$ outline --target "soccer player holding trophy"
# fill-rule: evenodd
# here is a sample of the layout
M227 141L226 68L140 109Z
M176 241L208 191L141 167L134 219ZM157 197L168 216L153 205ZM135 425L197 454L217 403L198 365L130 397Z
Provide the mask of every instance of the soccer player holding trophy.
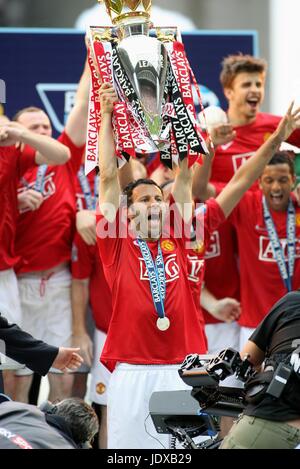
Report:
M108 397L108 448L168 448L168 437L157 434L149 418L148 400L154 391L184 389L177 370L187 353L206 353L205 337L193 299L187 275L186 247L190 237L192 219L197 238L205 244L209 242L211 232L223 222L246 191L257 178L283 139L299 124L299 110L293 113L292 105L276 131L254 156L236 174L231 182L216 199L210 199L201 210L194 211L192 196L192 164L198 159L198 155L207 153L207 147L197 128L191 91L191 72L182 45L168 28L161 29L156 39L148 35L150 1L105 1L116 26L115 30L92 32L90 62L93 78L90 111L90 140L87 151L87 167L97 163L98 153L100 170L99 207L97 218L97 240L106 278L111 289L113 312L101 360L112 373ZM117 169L136 153L159 151L166 164L179 163L171 199L172 211L165 205L160 187L153 180L145 179L132 182L123 192L126 202L122 201ZM93 137L92 122L95 134L100 127L99 144Z

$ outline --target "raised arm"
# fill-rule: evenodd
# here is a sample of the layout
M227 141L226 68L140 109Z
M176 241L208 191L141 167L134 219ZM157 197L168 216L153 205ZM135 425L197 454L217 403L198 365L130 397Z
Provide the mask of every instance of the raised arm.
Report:
M101 114L102 118L99 136L99 158L100 176L99 199L99 203L101 211L107 220L111 222L115 220L116 213L119 207L120 199L120 187L118 177L118 172L115 151L115 146L112 125L112 115L114 103L117 101L117 96L112 86L106 83L101 86L100 92L101 106Z
M248 161L241 166L227 185L216 199L227 218L229 215L245 193L259 177L262 173L265 167L269 162L274 154L278 149L281 143L287 139L295 129L300 128L300 108L293 112L293 103L292 103L283 119L282 119L274 133L270 137L256 152Z
M0 146L11 146L17 144L27 144L36 150L36 164L43 164L56 165L65 164L70 158L70 152L68 148L53 138L46 136L37 134L27 129L17 122L12 122L0 127Z
M180 162L177 171L172 191L172 194L179 210L182 218L185 222L189 222L191 220L193 212L192 184L193 176L193 169L188 167L188 161L186 157L184 160Z
M87 126L88 110L88 105L90 82L90 73L89 69L88 62L86 61L83 73L79 83L76 95L75 102L74 106L67 120L65 131L72 141L78 148L84 145L86 141Z

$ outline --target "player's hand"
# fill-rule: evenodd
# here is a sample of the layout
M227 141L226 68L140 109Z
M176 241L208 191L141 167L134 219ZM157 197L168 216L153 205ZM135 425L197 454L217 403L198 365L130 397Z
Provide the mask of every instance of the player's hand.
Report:
M210 312L215 318L228 323L238 320L241 312L240 303L236 300L232 298L224 298L217 301L214 307Z
M220 124L210 128L210 133L214 146L223 145L224 145L232 141L236 136L236 131L233 130L233 126L230 124Z
M74 371L78 369L82 364L83 362L83 358L77 353L81 349L77 348L68 348L60 347L59 350L58 354L52 365L55 368L60 370L64 372Z
M112 114L114 106L114 104L118 101L118 97L112 85L108 83L103 83L101 86L99 94L100 94L101 112L102 116L105 114Z
M300 107L293 111L294 105L294 100L290 105L288 110L286 114L282 119L279 124L275 132L276 137L278 138L280 142L286 141L293 132L295 130L300 128Z
M20 212L21 212L28 209L32 211L38 210L41 205L43 202L43 197L41 193L32 189L28 189L28 190L18 194L18 207Z
M77 213L76 218L76 227L78 232L82 238L85 242L87 244L91 246L96 244L96 219L95 212L88 210L82 210Z
M10 122L2 126L0 126L0 146L10 146L14 145L19 142L22 142L23 135L27 132L28 132L26 128L20 124L16 122Z

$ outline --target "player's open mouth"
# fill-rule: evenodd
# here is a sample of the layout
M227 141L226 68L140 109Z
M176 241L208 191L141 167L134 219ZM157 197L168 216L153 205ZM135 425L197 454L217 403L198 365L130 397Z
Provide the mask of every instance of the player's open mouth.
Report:
M283 198L283 194L270 194L270 197L273 202L281 202Z
M257 107L259 103L259 99L257 98L250 98L252 99L247 99L247 103L251 108L255 108Z

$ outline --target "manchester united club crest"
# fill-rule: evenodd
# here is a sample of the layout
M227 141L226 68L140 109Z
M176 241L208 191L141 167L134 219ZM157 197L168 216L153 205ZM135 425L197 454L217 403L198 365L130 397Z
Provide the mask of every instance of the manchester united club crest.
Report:
M105 393L106 389L106 388L105 384L100 382L100 384L99 382L96 386L96 390L97 394L102 395Z
M199 254L203 254L205 249L205 246L203 241L196 241L192 249L193 249L194 252L199 255Z
M164 252L173 252L175 249L175 243L171 240L165 240L161 242L161 247Z

